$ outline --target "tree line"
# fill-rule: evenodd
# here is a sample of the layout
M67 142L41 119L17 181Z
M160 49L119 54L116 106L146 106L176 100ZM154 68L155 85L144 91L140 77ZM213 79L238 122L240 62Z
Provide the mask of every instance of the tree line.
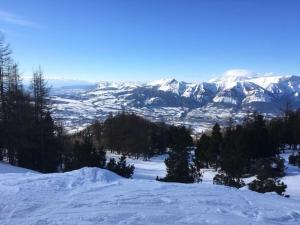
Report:
M62 125L55 123L51 115L52 108L49 93L49 88L44 78L41 67L34 71L29 89L24 87L18 69L18 65L14 62L9 45L5 41L2 34L0 37L0 161L4 160L9 162L10 164L26 168L45 173L78 169L85 166L91 166L108 169L120 175L128 178L132 177L134 170L134 165L127 165L125 156L122 156L119 160L111 159L106 166L106 153L103 149L102 145L95 145L94 139L98 144L102 143L95 132L91 134L89 127L86 132L75 135L69 135L65 134ZM97 122L92 128L98 128Z
M44 79L42 70L40 68L33 72L33 78L29 89L24 88L17 65L12 58L12 53L8 45L5 41L3 35L0 38L0 160L5 159L11 164L43 172L53 172L58 170L60 160L61 142L62 131L60 127L55 124L51 116L50 110L49 93Z
M263 115L255 112L251 115L247 115L242 124L234 125L230 121L228 126L222 130L218 124L215 124L210 134L204 133L198 141L197 139L194 162L199 168L214 168L218 173L214 179L214 183L237 187L241 187L245 185L242 179L244 177L256 175L256 179L248 185L250 189L260 192L274 191L281 195L287 186L278 179L284 175L284 161L279 157L279 153L285 149L287 144L292 149L297 149L300 143L300 135L299 131L300 121L300 110L293 111L287 108L283 116L269 120L266 120Z
M82 131L72 135L69 138L73 140L82 140L87 134L91 134L91 138L94 144L98 148L102 148L107 151L114 152L118 154L124 154L132 157L139 158L141 157L145 160L149 160L152 156L165 153L171 140L171 126L164 123L156 123L148 120L133 113L122 112L115 115L110 114L107 119L103 122L96 121L95 123Z

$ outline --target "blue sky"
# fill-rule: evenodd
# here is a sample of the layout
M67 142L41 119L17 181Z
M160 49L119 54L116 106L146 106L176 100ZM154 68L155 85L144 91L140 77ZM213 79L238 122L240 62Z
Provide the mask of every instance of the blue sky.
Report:
M261 73L270 72L281 74L300 74L300 0L194 0L64 0L0 0L0 30L4 33L14 52L14 57L19 64L24 76L30 75L33 68L41 65L47 77L59 77L95 80L153 80L168 77L174 77L179 80L194 81L204 81L223 73L229 69L235 68L246 69Z

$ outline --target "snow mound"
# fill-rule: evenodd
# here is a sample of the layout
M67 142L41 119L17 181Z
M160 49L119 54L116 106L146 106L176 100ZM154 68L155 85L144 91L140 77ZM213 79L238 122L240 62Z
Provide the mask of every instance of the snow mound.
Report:
M4 190L11 191L11 188L19 187L18 188L19 191L37 190L40 192L63 191L68 191L78 189L87 190L93 188L102 188L120 183L118 181L125 178L123 178L107 170L96 168L91 168L85 167L80 169L69 172L63 173L42 174L36 173L27 173L21 177L19 174L13 173L2 174L0 178L0 190Z
M38 173L38 172L31 170L19 167L13 166L5 162L0 162L0 174L7 173Z
M106 185L117 182L118 180L123 179L125 179L119 176L114 173L104 169L100 169L95 167L93 168L85 167L78 170L76 170L62 174L61 173L62 177L66 176L69 180L69 185L71 184L72 187L78 186L82 186L95 183L99 185L102 184L102 185Z
M92 225L101 224L105 225L126 224L144 225L167 224L213 224L218 225L225 224L242 225L283 224L296 225L300 224L299 200L286 198L273 194L261 194L249 191L214 185L205 182L201 184L188 184L166 183L150 180L146 180L144 175L139 179L128 180L120 177L109 171L97 168L84 168L66 173L43 174L25 173L0 173L0 225L22 224L26 225L41 224L51 224L62 225L66 224L83 225ZM144 173L147 168L147 162L141 163L138 171ZM162 160L157 158L150 170L157 169L155 165Z

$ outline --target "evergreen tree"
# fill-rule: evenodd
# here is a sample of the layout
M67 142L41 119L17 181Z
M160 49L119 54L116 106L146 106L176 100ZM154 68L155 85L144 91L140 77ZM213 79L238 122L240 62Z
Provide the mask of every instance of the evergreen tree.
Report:
M165 152L167 144L167 131L168 129L166 125L158 124L153 123L143 118L132 113L131 114L123 112L114 116L110 115L105 121L103 125L103 133L101 137L104 148L117 152L119 154L124 154L136 157L137 158L141 156L146 160L155 154Z
M134 165L127 165L126 158L126 156L124 155L122 155L118 162L113 158L110 158L110 160L107 164L107 169L123 177L128 178L132 178L132 177L134 173L134 169L135 169Z
M58 170L56 169L60 166L62 150L61 146L59 146L59 141L56 135L58 132L50 113L51 103L49 99L49 89L43 76L41 68L33 73L33 77L31 86L32 94L32 99L34 111L33 116L34 114L34 144L31 150L32 152L34 165L36 170L43 172L53 172Z
M271 192L275 192L280 195L282 195L287 187L284 183L279 180L278 177L280 177L284 176L284 162L282 159L275 157L270 157L268 158L263 158L259 159L256 163L256 169L257 179L248 184L250 190L251 190L262 193Z
M192 164L190 162L190 155L188 147L192 145L192 140L188 130L184 126L178 127L174 126L170 128L170 147L171 151L169 153L169 157L165 161L167 169L167 174L165 178L158 178L158 180L169 182L191 183L196 181L200 181L201 174L198 168L197 168Z
M49 111L49 103L50 105L49 96L49 87L47 87L47 84L44 78L43 73L40 67L38 67L40 68L33 73L33 77L31 85L32 94L34 105L34 111L35 119L37 122L42 120L47 112Z
M98 150L95 147L92 141L91 136L87 135L88 136L85 136L83 141L81 144L79 141L75 141L75 143L73 149L73 156L71 160L70 165L67 165L67 168L74 169L79 169L83 167L95 167L104 168L106 164L106 153L102 148Z
M289 164L291 164L291 165L300 167L300 154L299 152L296 154L294 153L290 155L288 159L289 159Z
M6 108L6 102L7 104L6 97L7 97L6 93L8 87L7 80L8 82L9 70L12 61L11 56L11 50L9 46L5 41L3 34L0 34L0 119L1 121L5 120L7 115Z
M1 151L0 156L2 159L5 152L7 141L7 136L6 132L7 124L6 125L8 113L7 110L7 92L8 71L10 66L11 58L11 51L9 46L5 41L3 34L0 33L0 153Z
M275 192L280 195L283 195L287 187L284 183L277 179L273 178L269 178L262 180L256 179L250 183L248 185L250 190L255 191L261 193L271 192Z
M55 134L57 129L51 116L50 112L47 112L41 124L43 132L43 136L42 139L44 142L44 148L42 154L43 154L41 158L41 165L42 171L47 172L56 172L61 161L61 154L63 150L59 139Z
M208 135L204 134L202 134L202 135L198 141L197 141L195 153L195 165L199 168L208 168L209 166L209 160L210 162L209 153L210 138Z
M228 127L225 131L223 146L220 159L221 170L225 172L228 175L234 178L241 178L241 177L245 171L244 170L246 165L246 161L247 159L242 145L239 145L243 133L242 129L236 128L238 129L234 129L230 127Z
M210 164L214 165L214 166L217 171L217 167L218 169L220 162L219 164L221 150L223 138L222 139L221 129L218 123L217 123L213 126L212 133L210 139L209 149L208 151Z
M260 114L254 113L253 117L253 121L251 124L249 128L250 129L250 133L249 134L252 139L250 143L252 143L252 152L251 150L252 155L251 155L253 159L256 159L262 157L270 157L275 155L277 149L270 145L270 138L266 125L266 121L262 115Z

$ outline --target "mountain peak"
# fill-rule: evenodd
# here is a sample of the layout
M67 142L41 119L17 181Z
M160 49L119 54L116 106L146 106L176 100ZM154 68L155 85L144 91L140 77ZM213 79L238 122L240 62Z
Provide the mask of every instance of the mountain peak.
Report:
M220 78L216 80L229 81L240 81L253 78L258 76L258 74L253 72L249 70L241 69L231 69L226 71L221 78Z
M244 113L250 110L256 110L271 116L281 113L280 109L284 107L287 100L295 108L300 107L300 77L294 76L277 76L273 74L267 74L257 75L251 72L234 70L226 72L223 77L215 82L193 83L189 83L172 78L155 81L151 83L111 82L101 82L99 86L91 89L63 89L55 93L52 98L56 109L54 113L55 118L64 119L69 131L77 130L78 126L84 126L93 122L96 118L100 120L105 119L110 112L116 113L120 111L136 112L138 114L157 121L164 121L168 123L190 125L196 130L202 130L206 127L217 122L226 121L226 118L232 116L238 121Z
M155 86L159 86L172 84L176 84L179 82L174 78L163 78L165 79L161 79L150 82L150 85Z

